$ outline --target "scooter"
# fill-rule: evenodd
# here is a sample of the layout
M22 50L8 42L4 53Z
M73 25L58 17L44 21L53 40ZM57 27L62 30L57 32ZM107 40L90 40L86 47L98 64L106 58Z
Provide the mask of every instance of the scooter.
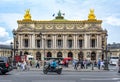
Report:
M62 68L58 66L56 68L52 67L49 65L45 65L43 69L43 73L46 74L49 72L56 72L57 74L61 74L62 72Z

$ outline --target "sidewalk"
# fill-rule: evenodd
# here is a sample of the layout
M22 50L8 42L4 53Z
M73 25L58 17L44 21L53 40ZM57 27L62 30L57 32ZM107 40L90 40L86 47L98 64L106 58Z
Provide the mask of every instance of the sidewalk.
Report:
M110 70L106 70L100 69L100 70L96 67L94 67L93 71L91 67L88 67L88 69L82 69L78 68L78 70L75 70L73 66L68 66L70 67L62 67L63 69L63 71L74 72L103 72L108 71ZM30 67L30 71L42 71L43 70L43 66L39 68L32 67L31 69Z

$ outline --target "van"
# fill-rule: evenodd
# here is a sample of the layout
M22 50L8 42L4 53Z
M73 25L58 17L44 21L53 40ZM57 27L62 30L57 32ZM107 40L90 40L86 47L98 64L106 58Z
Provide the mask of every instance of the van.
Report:
M110 59L109 63L111 64L109 65L117 65L117 64L119 57L115 56L111 56Z
M29 61L34 60L34 56L30 55L27 55L26 60Z

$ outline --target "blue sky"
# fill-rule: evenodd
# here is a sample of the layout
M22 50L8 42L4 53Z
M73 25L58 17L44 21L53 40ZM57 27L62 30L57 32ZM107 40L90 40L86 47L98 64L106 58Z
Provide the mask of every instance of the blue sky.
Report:
M118 0L0 0L0 44L11 44L9 43L13 40L12 31L13 29L17 29L17 20L22 20L26 9L30 9L30 10L32 17L33 20L50 20L54 19L54 17L52 17L53 13L58 13L58 12L60 9L62 13L65 13L65 19L72 20L87 20L88 12L89 14L89 9L91 9L91 8L95 10L96 18L103 21L102 25L103 29L107 29L108 31L108 43L114 43L112 42L120 43L120 37L119 39L120 29L120 1Z

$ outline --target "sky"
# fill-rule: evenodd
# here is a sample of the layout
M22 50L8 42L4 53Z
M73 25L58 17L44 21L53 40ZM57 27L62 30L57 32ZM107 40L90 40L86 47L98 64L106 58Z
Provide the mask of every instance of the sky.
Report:
M59 10L63 13L65 13L65 14L64 18L68 20L87 20L88 18L89 11L90 9L94 9L95 14L97 19L103 21L102 24L102 28L107 30L108 32L108 43L112 44L113 42L118 43L120 43L120 36L119 38L120 30L120 0L0 0L0 44L7 44L9 45L12 40L13 42L13 36L12 31L13 29L17 29L18 25L17 24L17 20L22 20L26 9L30 9L30 12L32 16L33 21L34 20L51 20L55 18L51 15L55 14L53 13L57 14Z

